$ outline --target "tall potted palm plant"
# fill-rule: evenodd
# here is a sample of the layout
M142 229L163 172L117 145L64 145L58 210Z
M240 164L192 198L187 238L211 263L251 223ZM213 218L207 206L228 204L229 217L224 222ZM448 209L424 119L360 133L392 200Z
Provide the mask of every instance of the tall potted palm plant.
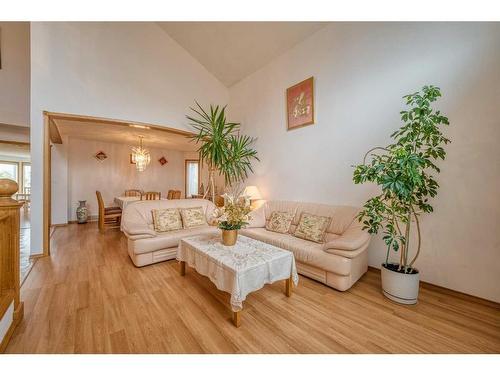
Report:
M435 197L439 186L432 174L441 172L435 163L439 159L444 160L446 154L443 146L450 142L439 129L443 125L449 125L448 118L432 108L431 104L441 96L440 88L432 86L424 86L421 91L404 96L408 109L401 112L401 119L405 124L390 136L395 142L385 147L375 147L366 153L362 164L355 166L353 179L356 184L372 182L380 186L382 193L366 201L358 219L364 223L363 229L373 234L383 231L383 239L388 248L381 272L383 293L390 299L405 304L413 304L417 302L419 283L419 272L414 265L420 253L422 239L419 218L423 213L431 213L433 209L428 199ZM413 224L416 228L416 249L410 257L410 236ZM389 261L391 251L399 253L398 262Z
M188 137L199 145L198 151L201 162L207 164L209 173L209 179L208 188L205 193L205 197L210 190L212 199L215 203L215 173L218 172L224 176L226 185L230 186L243 180L248 177L249 172L253 172L252 166L252 162L258 160L257 151L251 147L255 139L248 136L239 134L240 124L227 121L225 111L227 107L213 106L211 104L209 111L205 111L200 104L196 101L196 108L189 108L194 112L193 116L186 116L196 133Z

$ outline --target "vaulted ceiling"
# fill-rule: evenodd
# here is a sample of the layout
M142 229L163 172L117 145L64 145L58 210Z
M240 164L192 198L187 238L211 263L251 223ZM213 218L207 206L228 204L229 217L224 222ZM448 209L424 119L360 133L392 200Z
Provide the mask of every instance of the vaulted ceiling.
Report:
M159 26L171 37L185 49L226 86L229 87L261 68L278 56L302 41L328 23L322 22L158 22Z

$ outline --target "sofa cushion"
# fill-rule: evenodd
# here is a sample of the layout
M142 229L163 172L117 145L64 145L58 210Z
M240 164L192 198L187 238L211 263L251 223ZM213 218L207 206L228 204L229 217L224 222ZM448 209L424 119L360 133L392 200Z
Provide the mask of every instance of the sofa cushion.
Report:
M266 223L265 213L264 210L264 206L262 206L250 212L250 219L246 228L259 228L265 227Z
M294 213L274 211L271 215L268 222L266 224L266 230L279 233L288 233L291 223L294 217Z
M316 242L317 243L324 243L324 240L327 228L329 227L331 221L331 217L314 215L303 212L301 215L298 225L293 234L296 237Z
M264 228L250 228L239 231L241 235L247 236L293 252L296 261L303 263L309 264L327 271L342 275L349 275L351 267L350 265L351 259L328 253L323 250L323 245L295 237L289 234L278 233L269 231Z
M204 227L200 227L160 233L155 237L146 238L133 240L129 240L128 244L129 248L131 247L132 252L136 254L140 254L178 246L179 240L186 237L202 234L214 233L221 232L215 227L206 226Z
M337 206L324 204L306 203L300 202L297 207L297 214L294 220L294 223L298 224L301 212L306 212L314 215L331 217L332 219L327 231L329 233L340 235L350 226L359 210L358 208L349 206Z
M341 235L353 222L360 208L349 206L341 206L326 204L289 201L267 201L264 205L266 220L269 220L271 213L275 211L290 212L295 212L295 216L291 224L289 232L293 233L294 232L299 222L301 214L304 212L315 215L331 217L332 220L326 233L330 234Z
M208 226L207 220L202 207L191 207L189 208L181 208L180 211L184 228L193 228L203 226Z
M204 199L182 199L166 200L160 199L162 200L147 200L134 202L127 205L123 210L122 223L126 223L126 227L132 227L132 224L140 224L144 226L151 226L152 229L153 219L150 211L154 209L177 208L203 207L207 223L213 218L213 214L215 207L213 203Z
M170 208L166 209L152 209L153 223L155 231L159 232L163 232L182 229L182 221L181 216L177 208Z

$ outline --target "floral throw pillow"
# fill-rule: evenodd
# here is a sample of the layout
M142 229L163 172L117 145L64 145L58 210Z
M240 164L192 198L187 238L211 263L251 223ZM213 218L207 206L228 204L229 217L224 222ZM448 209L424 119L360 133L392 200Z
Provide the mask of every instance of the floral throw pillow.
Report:
M266 224L266 228L267 230L279 233L287 233L289 230L292 221L295 215L295 213L274 211L272 212L269 220Z
M182 229L182 223L181 216L177 208L171 208L169 209L156 209L152 210L154 229L158 232L163 232L177 230Z
M297 228L295 229L294 236L300 238L307 240L313 241L319 243L324 243L325 234L331 222L332 218L323 216L318 216L306 213L302 213Z
M180 209L183 224L184 228L191 228L203 226L208 226L204 211L202 207L193 207L191 208L184 208Z

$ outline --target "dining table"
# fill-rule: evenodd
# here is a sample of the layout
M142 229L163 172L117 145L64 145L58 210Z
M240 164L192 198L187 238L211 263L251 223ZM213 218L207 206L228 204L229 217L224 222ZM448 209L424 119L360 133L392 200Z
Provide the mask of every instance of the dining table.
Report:
M121 196L119 197L115 197L114 199L114 203L123 210L128 204L141 200L141 197L135 196Z
M114 203L123 210L124 210L125 207L130 204L141 200L141 197L135 196L120 196L114 198ZM161 200L166 200L166 198L161 198Z

